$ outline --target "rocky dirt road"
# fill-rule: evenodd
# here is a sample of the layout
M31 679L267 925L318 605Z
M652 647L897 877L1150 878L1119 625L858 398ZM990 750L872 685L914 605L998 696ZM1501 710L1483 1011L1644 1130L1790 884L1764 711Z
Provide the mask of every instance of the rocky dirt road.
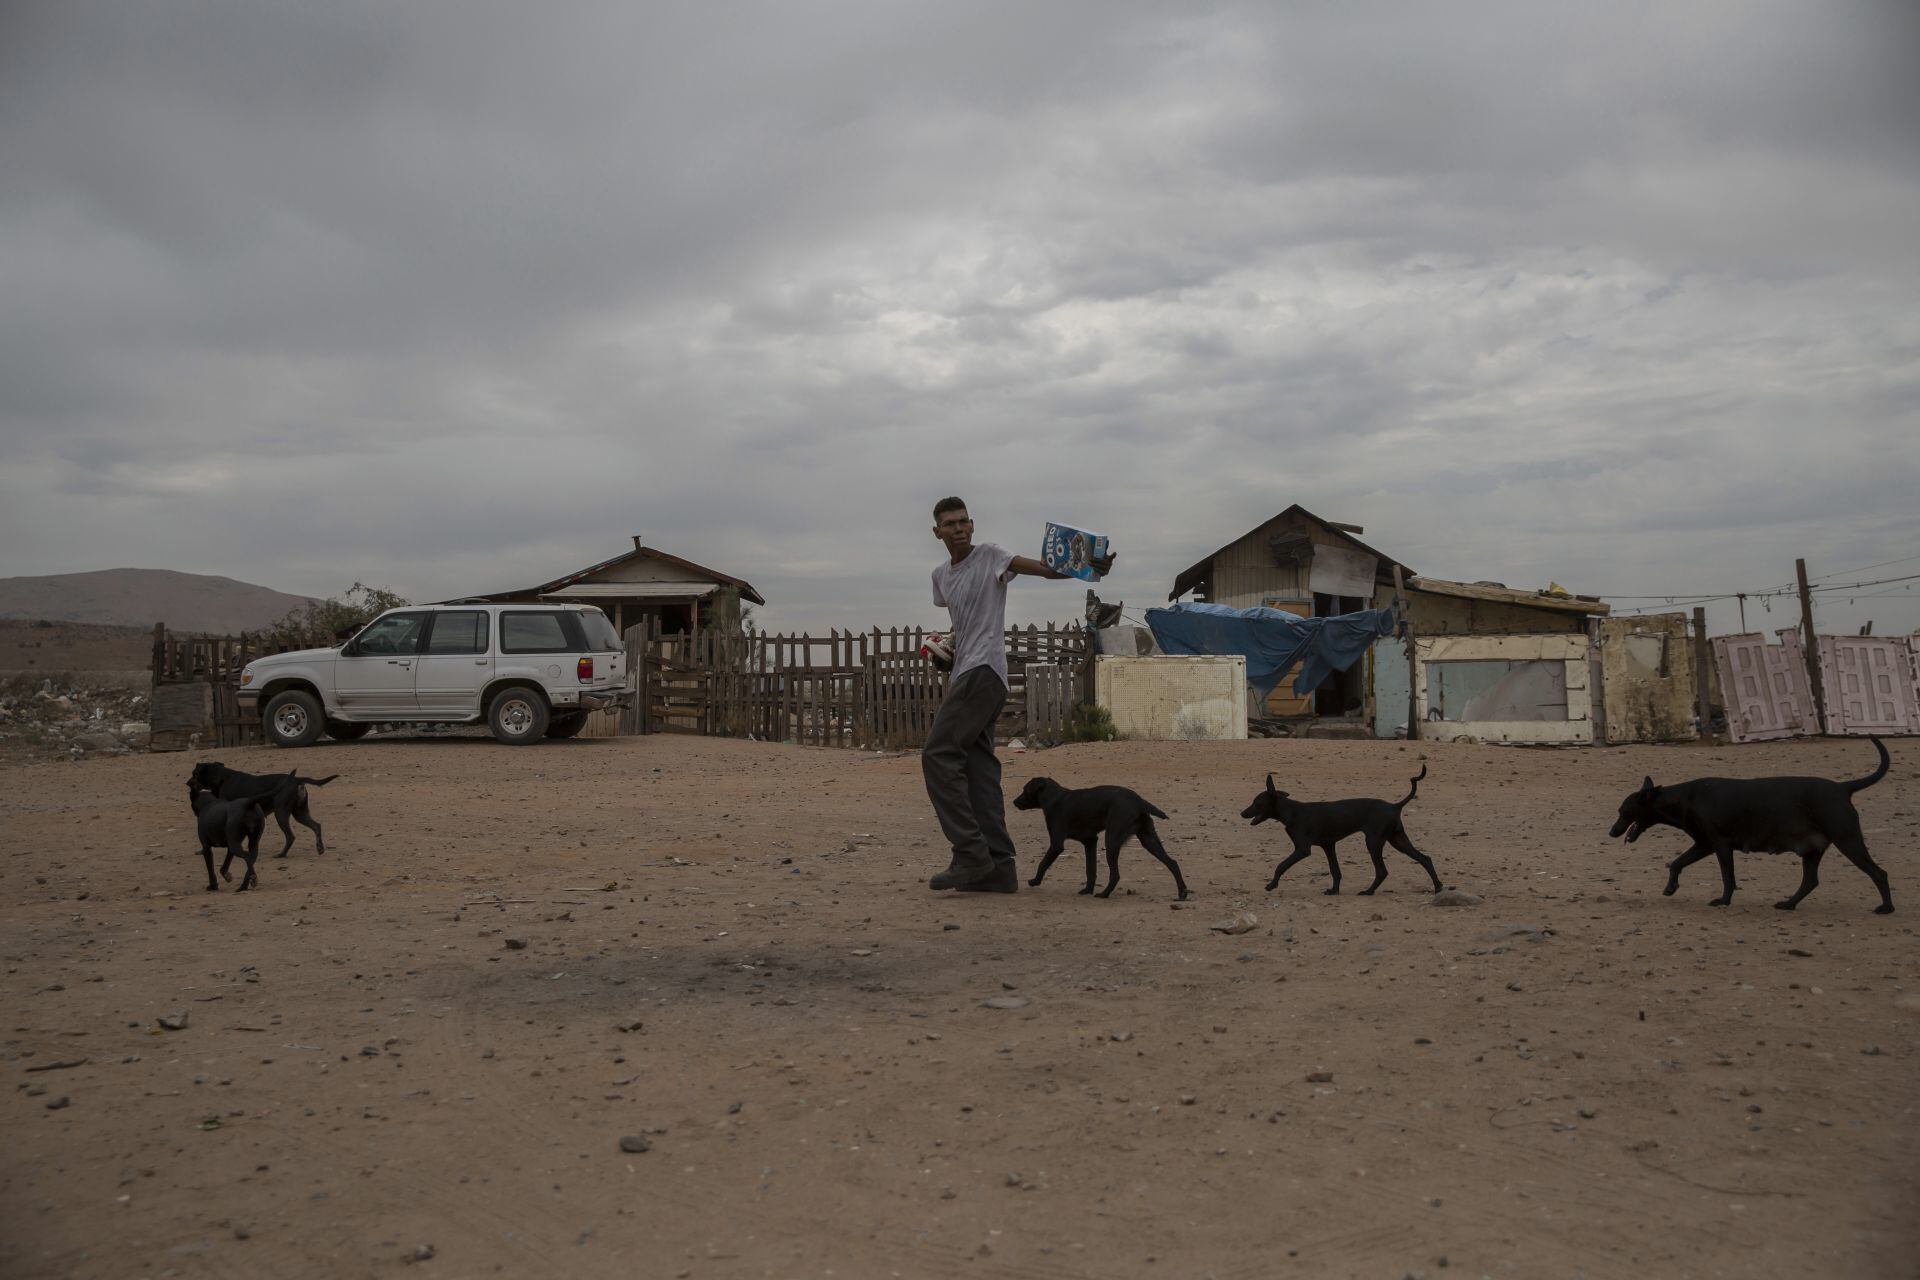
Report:
M263 858L258 892L206 894L185 805L186 757L144 755L0 769L0 924L10 1089L0 1161L0 1273L10 1277L673 1276L1252 1277L1913 1276L1920 1253L1920 743L1896 742L1893 777L1859 796L1870 845L1893 878L1897 915L1875 916L1871 885L1836 855L1798 913L1770 908L1799 878L1791 859L1745 856L1734 906L1717 910L1710 863L1664 898L1662 864L1684 845L1672 830L1624 846L1604 834L1620 798L1643 775L1867 773L1866 743L1551 751L1380 743L1103 744L1006 757L1009 795L1030 775L1133 785L1172 815L1161 829L1198 896L1178 910L1165 871L1132 848L1111 901L1080 897L1072 854L1039 890L1010 897L929 894L923 879L945 861L913 758L657 736L506 749L483 740L374 740L301 752L231 751L229 765L343 775L313 797L330 845L321 857L303 828L288 860ZM1432 770L1406 820L1414 838L1479 906L1435 907L1404 858L1370 899L1361 849L1343 848L1347 893L1327 898L1325 870L1303 864L1268 895L1278 831L1236 817L1270 768L1304 798L1401 794L1423 751ZM1011 813L1027 870L1042 846L1038 814ZM1244 911L1257 921L1237 936L1210 929Z

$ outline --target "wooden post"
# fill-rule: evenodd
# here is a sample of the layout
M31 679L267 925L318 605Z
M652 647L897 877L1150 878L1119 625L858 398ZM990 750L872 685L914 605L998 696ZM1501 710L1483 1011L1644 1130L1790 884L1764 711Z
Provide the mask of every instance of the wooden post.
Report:
M1712 725L1712 676L1713 670L1704 607L1696 605L1693 610L1696 691L1701 740L1708 743L1714 740Z
M1818 639L1815 633L1810 594L1804 559L1796 559L1796 571L1802 618L1804 653L1816 714L1815 732L1822 735L1827 732L1827 709L1821 672Z
M1407 740L1412 741L1419 739L1419 723L1417 713L1417 650L1416 639L1411 619L1410 603L1405 598L1402 566L1395 564L1392 569L1396 598L1402 607L1406 628L1405 647L1409 685L1407 715Z

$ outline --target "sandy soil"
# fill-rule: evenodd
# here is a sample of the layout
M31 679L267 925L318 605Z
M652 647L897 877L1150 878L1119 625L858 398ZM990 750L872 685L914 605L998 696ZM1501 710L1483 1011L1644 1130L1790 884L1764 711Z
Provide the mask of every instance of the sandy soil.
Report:
M1862 741L1559 752L1439 745L1407 825L1450 883L1485 897L1480 907L1433 907L1405 859L1370 899L1360 849L1343 847L1346 894L1305 863L1267 895L1277 833L1236 818L1269 768L1306 798L1402 794L1422 748L1378 743L1109 744L1006 757L1008 793L1033 774L1134 785L1173 815L1162 829L1198 897L1181 910L1160 867L1132 848L1113 900L1081 898L1071 856L1040 890L1009 897L929 894L923 878L945 862L913 758L659 737L505 749L480 740L378 740L293 753L230 751L228 764L343 776L314 795L328 853L302 827L289 860L263 859L258 892L206 894L183 798L184 756L144 756L0 769L0 921L11 1091L0 1170L0 1274L7 1276L958 1276L977 1277L1914 1276L1920 1253L1920 950L1915 944L1920 743L1896 742L1894 776L1859 797L1870 844L1892 875L1899 914L1876 917L1870 884L1838 856L1797 914L1770 908L1798 879L1791 859L1745 857L1734 906L1717 910L1710 863L1664 898L1662 864L1683 846L1670 830L1627 847L1604 836L1618 799L1643 775L1866 773L1873 753ZM1012 814L1027 867L1041 847L1038 814ZM1259 919L1240 937L1208 929L1240 910Z

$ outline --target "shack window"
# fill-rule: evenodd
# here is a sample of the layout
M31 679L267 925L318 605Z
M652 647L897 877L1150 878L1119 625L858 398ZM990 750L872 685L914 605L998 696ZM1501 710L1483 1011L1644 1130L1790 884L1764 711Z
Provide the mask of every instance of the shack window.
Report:
M1428 719L1464 722L1567 721L1566 662L1554 660L1464 660L1426 662Z

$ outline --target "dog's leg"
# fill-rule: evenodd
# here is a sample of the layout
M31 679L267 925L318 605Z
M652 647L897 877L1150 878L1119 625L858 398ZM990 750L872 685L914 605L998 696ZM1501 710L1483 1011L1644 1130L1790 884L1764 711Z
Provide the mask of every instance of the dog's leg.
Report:
M1332 887L1322 892L1325 897L1339 894L1341 875L1335 852L1337 841L1325 843L1321 845L1326 857L1333 882Z
M1702 844L1696 843L1668 864L1669 879L1663 891L1664 895L1671 896L1677 891L1680 871L1698 861L1712 855L1712 849Z
M1723 886L1723 892L1721 897L1710 901L1710 905L1721 906L1729 905L1736 888L1733 865L1733 849L1724 843L1714 849L1714 855L1721 871Z
M1152 819L1143 817L1137 830L1138 839L1144 848L1170 871L1174 878L1180 900L1188 899L1189 893L1178 864L1166 851L1158 837Z
M1894 910L1890 894L1890 879L1884 871L1870 856L1863 839L1858 833L1849 833L1836 843L1844 856L1872 880L1881 895L1881 905L1874 909L1876 914L1891 914Z
M1399 851L1411 858L1427 872L1433 885L1433 892L1441 892L1442 884L1432 860L1414 846L1405 832L1403 824L1396 824L1395 828L1387 837L1388 841Z
M1096 837L1086 837L1081 839L1084 848L1085 862L1085 882L1083 888L1078 891L1078 895L1090 895L1094 893L1097 885L1097 868Z
M210 843L203 839L201 853L205 864L208 877L208 891L215 892L219 891L219 884L215 877Z
M226 837L226 856L220 867L220 875L223 880L231 882L230 866L237 856L241 856L247 836L247 825L252 812L251 805L236 804L229 807Z
M294 819L314 832L316 841L316 853L324 856L325 848L321 825L311 815L304 787L292 806L292 815Z
M259 846L264 830L264 818L257 813L253 814L255 821L248 833L247 845L245 854L246 872L242 885L243 889L257 885L256 863L259 851Z
M282 797L275 800L274 815L285 837L285 844L277 856L281 858L287 857L294 841L289 820L289 813L291 802L288 798Z
M1358 896L1371 896L1388 875L1383 856L1384 844L1384 836L1374 834L1370 832L1366 836L1367 852L1375 871L1375 879L1366 889L1362 890Z
M1044 855L1029 883L1030 887L1038 887L1051 866L1064 850L1064 842L1056 839L1052 843Z
M1806 849L1800 850L1802 865L1802 881L1797 890L1788 898L1773 904L1777 910L1793 910L1818 884L1817 868L1825 852L1825 845L1810 850Z
M1127 832L1109 829L1105 838L1108 881L1105 888L1097 896L1104 898L1110 897L1118 883L1118 868L1120 848L1127 838Z
M1278 864L1265 889L1270 893L1276 889L1280 879L1285 872L1309 855L1313 848L1310 844L1296 841L1294 852Z

